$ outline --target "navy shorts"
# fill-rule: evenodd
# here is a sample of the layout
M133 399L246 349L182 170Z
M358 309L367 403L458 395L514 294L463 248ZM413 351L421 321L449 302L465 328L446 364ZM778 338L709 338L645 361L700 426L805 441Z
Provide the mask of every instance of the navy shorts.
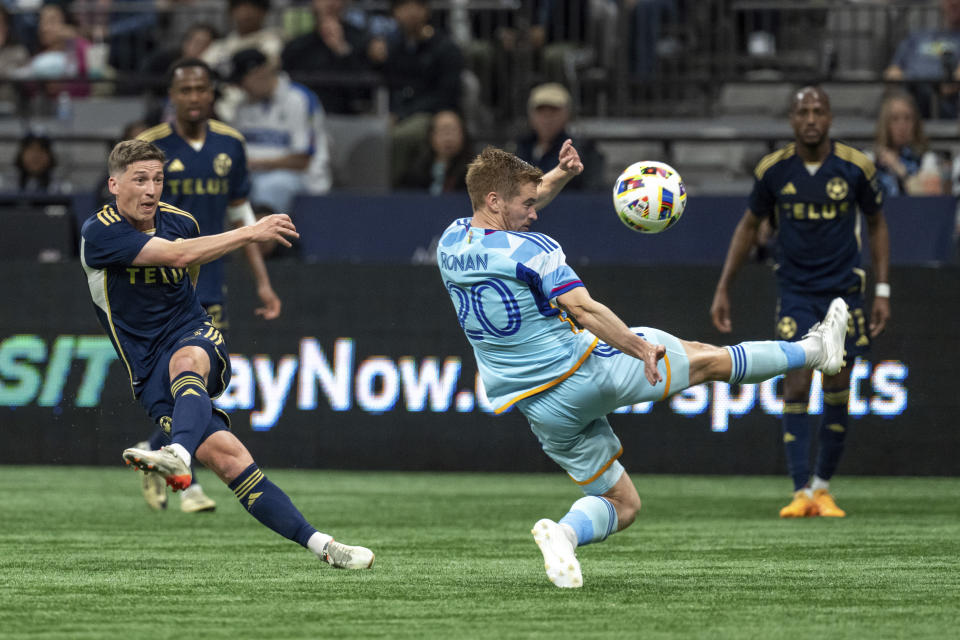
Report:
M864 298L861 291L842 295L831 294L801 294L780 289L776 318L776 334L778 338L787 341L799 341L815 323L821 321L825 315L831 301L836 297L842 297L850 308L845 346L848 364L852 364L855 357L864 355L869 351L870 341L867 317L864 312Z
M209 323L205 323L184 333L162 356L149 376L134 388L135 395L150 417L169 435L174 405L174 400L170 391L169 362L174 353L185 346L198 346L206 352L210 361L210 370L207 382L207 390L211 398L217 397L226 389L231 377L230 361L225 343L219 331ZM204 439L213 431L228 429L230 424L228 416L221 410L214 408L214 416L219 419L212 420Z

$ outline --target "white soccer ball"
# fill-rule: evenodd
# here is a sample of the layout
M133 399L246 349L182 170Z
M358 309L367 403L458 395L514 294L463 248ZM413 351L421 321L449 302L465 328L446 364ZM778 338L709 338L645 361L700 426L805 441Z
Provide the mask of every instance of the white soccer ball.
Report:
M685 209L687 198L686 191L681 177L677 171L667 164L653 161L643 161L632 164L623 171L617 179L613 189L613 200L615 209L621 221L631 229L643 233L658 233L668 228L677 222Z

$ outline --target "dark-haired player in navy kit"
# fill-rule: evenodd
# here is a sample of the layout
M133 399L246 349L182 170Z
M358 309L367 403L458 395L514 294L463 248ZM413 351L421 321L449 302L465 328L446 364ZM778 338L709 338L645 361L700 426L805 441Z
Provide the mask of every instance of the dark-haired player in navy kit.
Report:
M823 377L824 404L818 454L812 481L809 472L810 436L807 413L811 375L809 370L791 371L784 378L783 438L794 487L794 499L780 511L780 517L845 516L829 492L829 484L842 454L847 431L850 372L854 358L867 352L871 339L882 333L890 316L888 272L889 260L888 232L882 209L882 197L873 163L862 152L828 137L832 117L828 95L820 87L804 87L793 96L789 118L795 134L795 142L763 158L757 165L749 206L734 233L711 307L712 322L722 332L732 331L728 287L753 246L761 221L768 220L777 232L778 338L797 341L823 314L832 297L843 296L850 309L846 346L846 365L837 375ZM861 268L859 209L865 216L869 233L875 291L869 320L864 313L865 272Z
M250 188L244 139L235 129L210 117L214 98L213 78L210 68L200 59L182 59L173 64L168 74L169 96L175 111L175 122L162 124L143 132L138 137L159 147L166 154L164 202L192 213L198 221L202 235L222 233L228 220L231 227L254 224L255 218L247 196ZM226 291L223 260L216 260L202 267L197 285L200 302L210 315L213 324L219 331L226 331L228 320L225 298ZM254 312L268 320L279 317L282 303L272 288L261 253L253 246L247 246L245 252L262 306ZM155 475L147 474L142 478L144 498L153 509L165 509L167 499L165 485ZM181 510L189 512L212 510L216 505L196 483L181 495ZM162 434L156 432L148 444L154 450L164 443Z
M164 154L157 146L136 139L118 143L109 156L109 190L117 198L88 219L82 227L80 253L97 316L129 374L133 394L154 421L169 435L171 444L156 450L132 448L123 451L124 460L145 472L159 474L175 491L188 488L192 481L190 463L195 456L233 490L245 509L265 526L313 551L319 558L338 568L361 569L372 567L374 556L367 548L343 545L310 525L282 490L267 479L243 444L229 431L229 418L212 405L211 398L223 392L230 380L229 356L224 341L200 303L190 274L200 267L238 248L274 240L286 246L298 235L288 215L270 215L251 225L212 236L201 236L198 223L189 213L160 201L164 180Z

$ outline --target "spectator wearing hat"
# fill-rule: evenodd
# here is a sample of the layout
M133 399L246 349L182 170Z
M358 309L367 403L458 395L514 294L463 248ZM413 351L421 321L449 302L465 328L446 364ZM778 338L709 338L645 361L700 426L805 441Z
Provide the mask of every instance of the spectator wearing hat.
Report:
M249 173L252 187L250 199L254 205L263 204L278 212L290 212L296 195L300 193L321 194L330 190L332 183L329 148L323 107L314 93L304 86L294 82L258 49L245 49L233 57L230 81L242 89L244 98L237 108L232 125L240 131L246 140Z
M520 158L541 169L546 173L558 164L559 152L565 140L571 138L581 157L585 168L583 172L568 183L565 189L582 190L599 190L605 188L603 180L603 169L604 159L592 141L573 136L566 130L570 121L572 101L570 94L564 86L558 83L546 83L534 87L529 96L527 105L529 130L517 140L515 154Z

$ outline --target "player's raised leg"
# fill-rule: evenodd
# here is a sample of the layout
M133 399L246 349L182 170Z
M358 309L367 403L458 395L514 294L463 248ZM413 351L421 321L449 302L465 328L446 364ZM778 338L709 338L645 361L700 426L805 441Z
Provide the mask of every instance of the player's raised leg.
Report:
M317 557L336 568L351 569L366 569L372 567L375 558L373 552L364 547L347 545L336 541L330 535L320 532L309 523L284 492L266 477L253 460L245 446L229 431L222 429L214 432L202 442L197 451L197 458L223 480L235 494L243 507L257 520L280 535L297 543L313 552Z
M728 354L728 358L717 358L717 347L697 343L683 342L689 359L689 387L709 381L724 381L734 384L758 383L793 370L806 368L819 370L826 375L835 375L844 365L844 341L848 316L846 304L841 297L832 301L823 321L814 326L806 336L798 342L774 341L753 341L720 348ZM673 393L683 390L679 388L669 390Z
M211 360L206 350L197 344L188 344L179 348L170 358L169 364L170 394L173 400L171 435L171 444L149 452L130 448L123 453L125 461L147 471L156 471L164 477L168 485L175 491L186 489L192 482L191 464L193 455L204 434L212 415L212 404L207 388L207 380L211 367Z

